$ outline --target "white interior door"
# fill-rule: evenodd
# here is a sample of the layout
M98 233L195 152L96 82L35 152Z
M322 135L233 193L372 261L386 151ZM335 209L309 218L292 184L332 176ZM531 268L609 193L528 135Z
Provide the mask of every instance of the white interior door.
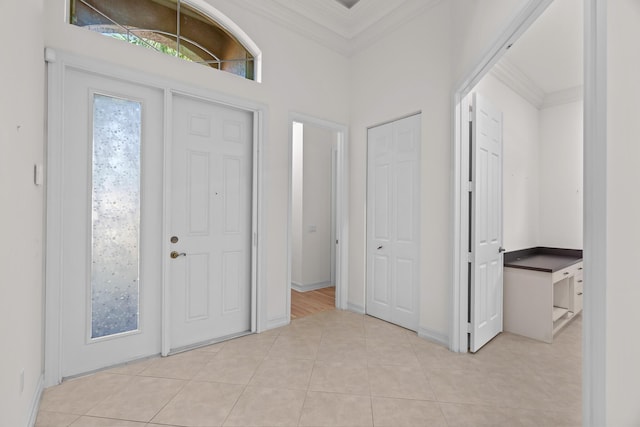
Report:
M471 222L472 264L470 306L471 324L470 351L475 352L503 330L503 262L502 245L503 241L502 228L502 155L503 151L502 132L502 113L487 100L474 93L472 112L472 177L473 185L471 209Z
M417 330L419 318L418 286L419 282L419 228L420 218L419 175L421 115L416 115L368 130L367 210L367 298L366 313L412 330Z
M61 253L49 254L61 260L62 272L60 312L62 377L71 376L160 352L161 244L162 223L157 214L162 208L162 147L157 145L163 134L163 91L75 70L69 69L65 74L63 101L62 192Z
M251 113L189 97L174 95L173 100L173 142L172 155L170 248L176 258L170 258L171 316L171 349L174 350L247 332L251 329L252 172L253 118Z

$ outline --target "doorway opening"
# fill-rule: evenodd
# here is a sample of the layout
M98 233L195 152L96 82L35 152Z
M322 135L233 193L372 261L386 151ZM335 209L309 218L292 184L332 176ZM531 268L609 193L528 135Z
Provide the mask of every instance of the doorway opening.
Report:
M459 301L453 321L456 325L452 331L452 350L467 352L469 340L468 328L473 329L473 317L469 317L473 286L469 263L473 232L471 220L475 212L471 197L476 183L470 186L468 182L473 181L469 165L472 160L471 145L466 142L469 134L469 101L473 93L485 96L500 108L504 115L504 220L499 225L504 234L504 243L500 249L509 252L538 247L549 247L582 250L582 103L583 66L581 45L583 28L580 12L582 8L580 0L553 3L545 0L531 3L495 51L469 78L456 94L456 187L456 238L455 277L458 284L454 289L454 300ZM558 41L552 50L548 48L549 37ZM555 61L550 60L554 53L559 57ZM554 66L540 66L541 61ZM561 164L556 163L559 158L565 159Z
M289 248L288 291L290 320L336 308L342 308L346 300L344 281L346 270L346 190L344 167L346 131L344 126L301 115L292 115L290 122L290 165L289 228Z
M464 100L520 37L546 10L553 0L532 0L527 3L520 14L509 25L484 58L457 88L453 99L455 123L454 130L454 285L452 289L453 315L451 324L450 349L457 352L466 352L468 347L468 321L469 285L468 246L470 229L469 220L469 186L465 176L468 172L469 147L464 137L464 131L468 126L464 119L465 113ZM594 283L588 288L597 295L587 295L584 299L585 310L581 357L584 359L582 363L583 413L585 425L590 425L591 414L601 411L604 400L596 401L594 397L595 384L603 378L603 366L598 359L599 351L595 343L602 343L602 332L594 328L594 319L603 319L604 299L594 302L602 293L602 283ZM562 91L557 98L571 98L571 91L580 95L578 106L585 113L576 115L589 118L597 110L595 92L600 89L599 72L594 65L598 50L596 29L601 23L597 22L598 12L592 2L580 2L584 7L585 60L579 61L585 75L584 89ZM597 162L592 163L595 150L594 142L599 137L593 124L584 120L584 136L579 139L580 150L584 146L584 161L585 199L575 203L582 212L583 204L588 207L593 206L593 200L603 196L600 192L589 185L590 173L596 175L602 173L602 165ZM584 237L585 255L588 250L592 254L586 259L587 277L597 277L603 267L594 262L593 251L597 246L593 243L603 241L595 225L599 219L598 212L592 215L589 223L589 210L584 208L586 215L584 236L580 235L580 241ZM580 223L584 214L578 214ZM579 232L580 227L573 227Z

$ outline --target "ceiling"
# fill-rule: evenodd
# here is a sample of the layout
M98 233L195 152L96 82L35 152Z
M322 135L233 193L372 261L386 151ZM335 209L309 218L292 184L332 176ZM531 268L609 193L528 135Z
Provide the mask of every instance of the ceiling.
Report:
M399 27L427 9L440 2L442 0L234 0L238 5L261 15L334 50L345 55L351 55L355 52L372 44L386 33Z
M555 0L509 50L494 68L494 75L538 107L557 101L562 97L572 96L581 91L583 76L582 34L583 20L582 0ZM236 4L257 13L342 54L349 55L369 46L389 32L396 29L443 0L236 0Z
M350 9L352 7L361 0L335 0L337 1L341 4Z
M554 103L557 98L575 96L581 93L583 81L583 0L556 0L547 9L513 45L498 63L494 72L501 80L509 79L517 81L507 82L511 87L518 86L517 92L528 91L526 98L538 107Z

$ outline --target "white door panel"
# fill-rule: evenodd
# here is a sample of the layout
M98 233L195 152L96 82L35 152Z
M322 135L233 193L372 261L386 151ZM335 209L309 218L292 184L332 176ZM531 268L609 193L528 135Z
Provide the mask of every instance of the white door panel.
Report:
M502 113L478 94L474 94L472 121L472 168L474 187L472 194L472 264L471 287L471 332L470 349L473 353L502 331L503 280L502 227Z
M417 331L419 316L418 297L419 275L419 191L420 114L368 130L367 249L367 301L366 310L369 314Z
M162 148L157 145L163 135L163 91L75 70L69 69L65 75L63 130L64 134L62 182L62 262L63 280L61 284L61 376L68 377L160 352L161 244L162 219L156 214L162 209Z
M170 245L171 250L181 254L170 262L170 274L172 303L171 330L171 346L173 350L245 332L250 330L251 287L252 183L252 117L250 113L191 98L175 95L173 101L173 126L171 232L179 241Z

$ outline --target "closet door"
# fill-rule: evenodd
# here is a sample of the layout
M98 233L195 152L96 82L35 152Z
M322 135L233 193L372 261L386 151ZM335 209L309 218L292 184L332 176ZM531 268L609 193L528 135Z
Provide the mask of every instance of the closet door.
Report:
M416 115L369 129L368 134L367 205L367 284L366 313L412 330L417 330L419 317L418 287L419 281L419 178L420 135L421 115Z

